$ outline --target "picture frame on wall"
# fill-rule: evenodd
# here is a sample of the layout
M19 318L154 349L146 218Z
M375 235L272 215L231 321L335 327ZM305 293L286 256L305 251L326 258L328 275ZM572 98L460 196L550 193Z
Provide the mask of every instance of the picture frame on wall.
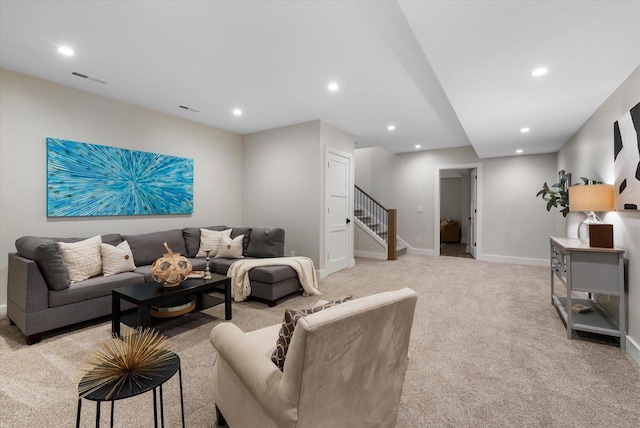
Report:
M571 185L571 173L566 173L565 170L562 170L558 172L558 181L559 183L563 183L563 178L564 180L564 190L568 191L568 189Z
M616 211L623 211L640 212L640 101L618 120L614 124L614 168L615 180L614 184L615 204Z

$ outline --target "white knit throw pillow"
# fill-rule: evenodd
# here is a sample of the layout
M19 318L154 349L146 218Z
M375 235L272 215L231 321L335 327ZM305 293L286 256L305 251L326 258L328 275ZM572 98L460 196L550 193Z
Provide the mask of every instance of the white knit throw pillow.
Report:
M85 240L73 243L69 243L57 242L63 257L64 262L69 272L70 280L71 283L79 282L100 274L102 271L101 242L101 236L96 236Z
M232 229L228 229L223 231L215 231L201 228L200 245L198 253L197 252L196 257L206 257L206 250L210 250L209 256L215 257L218 251L219 246L223 236L230 237Z

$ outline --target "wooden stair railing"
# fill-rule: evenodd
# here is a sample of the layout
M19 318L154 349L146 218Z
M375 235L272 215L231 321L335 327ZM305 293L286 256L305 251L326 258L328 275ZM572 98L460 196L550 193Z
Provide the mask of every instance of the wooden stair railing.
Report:
M387 256L388 260L397 260L397 254L396 250L397 242L397 214L396 209L387 209L373 198L357 186L355 186L354 215L375 234L385 241L387 245Z

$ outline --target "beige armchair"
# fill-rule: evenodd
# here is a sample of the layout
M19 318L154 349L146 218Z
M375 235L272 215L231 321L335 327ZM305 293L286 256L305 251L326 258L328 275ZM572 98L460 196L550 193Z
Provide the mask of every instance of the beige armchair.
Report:
M214 398L220 426L226 421L231 428L340 427L395 427L408 358L408 348L417 294L409 287L349 301L303 317L297 323L286 358L283 372L270 359L277 340L280 324L243 334L233 323L218 324L212 331L210 339L218 354L214 367Z

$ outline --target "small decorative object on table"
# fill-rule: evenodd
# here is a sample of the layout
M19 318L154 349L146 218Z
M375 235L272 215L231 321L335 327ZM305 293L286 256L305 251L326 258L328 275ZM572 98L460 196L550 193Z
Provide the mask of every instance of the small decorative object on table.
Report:
M207 250L205 251L206 255L206 265L205 272L203 278L206 279L211 279L210 264L210 256L211 250Z
M168 318L180 316L190 312L194 310L196 306L196 301L195 296L192 295L185 298L181 298L168 301L162 304L152 306L150 312L152 316L159 318Z
M115 338L102 342L92 352L90 356L85 362L88 367L79 385L80 398L107 386L111 387L106 395L107 400L126 385L131 384L138 384L143 379L153 378L161 368L168 364L175 353L170 351L166 336L151 328L138 328L135 333L125 336L123 340Z
M151 269L151 273L154 280L166 287L173 287L179 285L188 276L192 269L192 265L186 257L182 256L178 253L173 253L165 241L164 245L168 253L165 253L164 256L154 261Z

